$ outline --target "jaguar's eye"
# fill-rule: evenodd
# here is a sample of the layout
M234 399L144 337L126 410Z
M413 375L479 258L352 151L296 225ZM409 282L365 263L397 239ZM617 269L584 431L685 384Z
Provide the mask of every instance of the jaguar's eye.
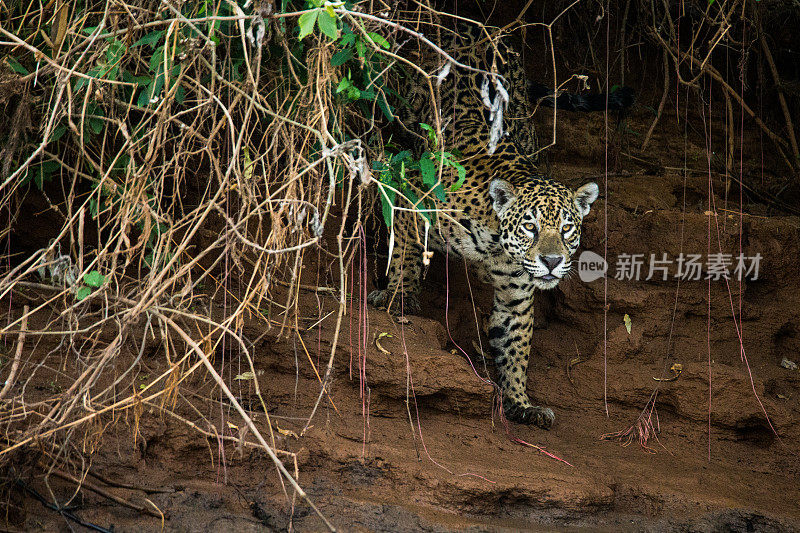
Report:
M573 225L569 224L567 224L562 227L562 232L564 233L568 233L573 230Z
M531 233L535 233L536 231L536 227L534 223L530 222L527 222L523 224L523 226L527 231Z

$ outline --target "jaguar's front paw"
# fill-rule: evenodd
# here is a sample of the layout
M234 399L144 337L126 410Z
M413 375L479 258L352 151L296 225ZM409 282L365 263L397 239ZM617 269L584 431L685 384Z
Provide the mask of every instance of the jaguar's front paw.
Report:
M503 405L506 418L513 421L526 424L533 424L543 429L550 429L555 419L553 409L536 406L524 405L507 401Z
M374 290L367 296L367 302L374 307L381 309L388 309L389 313L394 315L409 314L413 315L420 313L420 305L419 298L415 295L403 295L399 292L387 290Z

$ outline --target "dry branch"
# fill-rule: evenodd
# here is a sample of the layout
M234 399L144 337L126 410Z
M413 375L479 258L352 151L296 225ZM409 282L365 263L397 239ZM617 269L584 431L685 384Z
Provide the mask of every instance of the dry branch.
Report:
M787 132L795 161L800 162L800 152L794 131L794 127L781 83L780 77L771 52L767 43L765 34L761 28L759 28L759 35L761 47L773 78L776 88L781 109L783 113L786 124Z
M14 358L7 378L0 393L0 401L4 398L14 385L24 345L27 329L27 323L29 311L29 306L25 305L23 308L23 315L17 342Z
M720 73L705 60L701 61L689 52L681 52L668 42L656 31L650 31L650 35L666 49L673 59L678 76L682 83L687 84L689 83L681 77L678 69L680 64L684 60L688 60L690 64L699 68L701 73L707 74L722 86L726 93L732 97L770 139L775 143L778 150L787 166L794 170L795 166L791 162L783 150L788 147L787 141L772 131L750 107L749 107L740 94L731 87Z

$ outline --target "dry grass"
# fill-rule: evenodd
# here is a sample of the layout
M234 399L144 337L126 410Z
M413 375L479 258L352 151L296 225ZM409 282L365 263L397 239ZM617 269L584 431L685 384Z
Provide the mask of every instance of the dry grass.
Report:
M242 332L245 323L281 337L297 334L301 273L308 251L320 251L334 286L321 288L338 299L333 345L325 367L319 370L320 395L304 426L310 426L331 377L339 332L348 301L350 263L364 235L363 219L375 197L369 160L381 160L383 141L372 117L335 95L345 70L332 65L333 42L317 30L301 42L295 34L302 11L274 13L272 3L244 9L226 0L182 4L144 0L67 2L14 6L0 29L0 105L11 111L4 139L0 209L9 222L3 235L17 251L1 271L0 297L10 305L1 333L15 346L0 399L0 428L4 437L0 460L11 484L22 475L20 457L33 457L33 472L60 472L62 479L85 480L92 451L102 446L104 431L121 420L130 425L135 440L144 416L167 416L208 437L264 450L276 466L290 502L299 496L316 509L297 482L296 456L277 447L270 411L259 390L251 340ZM449 56L420 34L398 23L363 11L336 9L336 18L362 33L378 31L390 39L397 31ZM235 436L201 414L187 385L206 380L215 384L198 401L224 403L240 433ZM30 221L30 197L42 198L60 221L50 228L35 217L34 235L41 248L14 241L17 230ZM244 370L236 387L257 399L255 410L245 410L215 360L220 353L234 353ZM397 61L419 69L373 40L365 54L381 53L388 73ZM164 358L159 375L142 372L144 353ZM370 135L369 148L359 140Z
M192 422L180 416L181 388L202 368L249 432L241 444L261 448L270 456L287 484L287 492L306 497L289 470L294 454L277 449L270 419L256 379L248 380L267 423L255 424L212 362L222 343L232 343L253 377L252 343L242 335L242 323L255 321L276 334L289 334L296 325L300 273L306 252L320 246L330 252L339 282L340 322L346 299L345 271L353 250L351 234L362 222L350 206L365 203L363 149L343 137L341 107L331 100L334 72L326 39L306 38L305 65L300 75L288 48L298 42L283 35L297 24L270 18L266 9L246 15L233 3L209 1L179 10L167 2L52 3L16 9L0 30L6 67L0 85L0 103L14 111L4 149L7 162L0 192L0 210L9 216L9 230L29 221L24 198L39 174L42 193L61 220L61 228L41 228L50 245L10 259L0 280L0 294L6 302L29 301L22 312L13 305L1 332L9 339L18 339L0 410L4 442L0 462L7 469L23 450L39 449L41 465L57 465L85 476L79 458L98 445L107 426L122 419L132 422L135 436L146 406L156 407L204 434L224 435L207 418ZM142 381L139 363L145 348L156 346L168 363L165 372ZM32 384L41 382L43 374L58 374L70 384L41 395ZM49 356L40 349L41 339L58 338ZM229 302L221 314L212 313L213 301ZM125 345L133 343L137 357L123 357ZM350 212L355 219L346 231L343 214ZM323 234L339 237L323 244Z

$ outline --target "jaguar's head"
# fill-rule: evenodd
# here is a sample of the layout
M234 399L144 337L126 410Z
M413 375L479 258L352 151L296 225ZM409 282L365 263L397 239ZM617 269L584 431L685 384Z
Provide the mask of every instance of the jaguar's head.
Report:
M500 221L500 240L504 250L528 272L533 276L535 287L542 289L552 289L570 272L572 265L572 256L579 246L582 221L589 212L592 203L597 199L599 191L596 183L587 183L574 191L559 183L546 178L535 178L523 186L515 187L505 180L496 179L491 182L489 192L493 202L493 207Z

